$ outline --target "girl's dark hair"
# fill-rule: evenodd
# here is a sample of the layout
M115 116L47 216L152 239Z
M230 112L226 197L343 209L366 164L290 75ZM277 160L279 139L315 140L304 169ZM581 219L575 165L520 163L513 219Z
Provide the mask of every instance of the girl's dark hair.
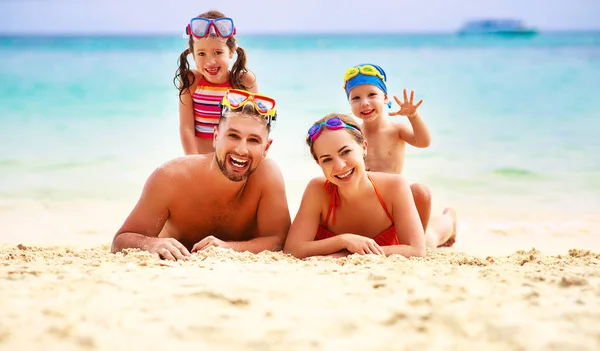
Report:
M314 122L313 125L322 123L334 117L338 117L343 122L348 125L352 126L355 129L348 128L344 128L344 132L345 131L352 135L358 144L362 144L365 140L364 136L360 130L360 126L347 114L335 113L331 113ZM310 151L314 159L317 160L317 156L314 152L314 144L311 140L310 136L307 135L306 140L305 140L310 149Z
M188 47L180 55L178 61L178 68L172 83L178 88L180 100L182 94L186 93L195 81L194 75L189 66L187 58L189 54L193 53L193 46L194 38L190 32L188 42ZM245 50L236 44L236 39L232 36L227 38L226 45L232 52L236 51L237 57L233 65L229 77L229 82L232 88L246 90L249 88L242 83L242 79L249 70L246 66L246 55ZM196 16L212 19L226 17L223 13L215 10L211 10Z

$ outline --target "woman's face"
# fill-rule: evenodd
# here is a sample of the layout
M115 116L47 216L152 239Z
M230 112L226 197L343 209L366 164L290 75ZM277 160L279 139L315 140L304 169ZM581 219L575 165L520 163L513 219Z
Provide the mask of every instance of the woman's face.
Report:
M325 128L313 143L313 150L317 159L317 163L320 165L325 176L329 181L339 186L350 183L359 176L365 172L365 165L364 160L367 146L366 142L358 143L353 134L346 128L335 130L330 130Z

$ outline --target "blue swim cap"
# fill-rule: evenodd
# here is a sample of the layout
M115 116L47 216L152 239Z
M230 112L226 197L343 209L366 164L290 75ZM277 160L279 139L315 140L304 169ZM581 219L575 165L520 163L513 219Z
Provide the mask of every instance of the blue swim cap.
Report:
M367 64L361 64L347 69L344 77L346 94L349 96L350 91L355 87L359 85L369 84L378 87L387 95L387 90L386 83L387 77L385 71L377 65L365 63Z
M351 90L356 86L368 84L376 86L386 94L388 94L386 85L387 77L385 71L380 66L373 64L365 63L347 69L344 76L345 88L348 99ZM391 108L391 100L387 105Z

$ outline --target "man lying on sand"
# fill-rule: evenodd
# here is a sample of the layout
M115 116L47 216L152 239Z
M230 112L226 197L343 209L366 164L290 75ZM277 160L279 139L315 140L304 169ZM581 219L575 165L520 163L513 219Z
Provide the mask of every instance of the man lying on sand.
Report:
M215 152L203 155L191 155L172 160L155 170L148 179L138 202L113 239L112 253L128 248L138 248L158 255L163 259L180 260L194 252L213 246L257 253L265 250L280 251L291 223L283 178L279 168L273 160L265 158L272 142L269 136L272 123L276 118L275 101L269 97L238 90L229 90L223 98L220 120L213 139Z

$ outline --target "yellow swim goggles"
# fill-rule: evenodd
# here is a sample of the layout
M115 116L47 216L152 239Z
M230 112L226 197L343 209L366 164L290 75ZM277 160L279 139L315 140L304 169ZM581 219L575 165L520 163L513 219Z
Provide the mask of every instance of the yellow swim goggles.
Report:
M227 108L232 111L243 108L246 104L251 103L259 114L267 117L269 123L276 120L277 112L275 107L276 103L274 99L268 96L262 94L252 93L244 90L234 89L229 89L223 97L221 103L222 106Z
M381 79L386 84L386 78L376 66L369 64L360 65L347 69L344 75L344 89L346 86L347 82L351 79L355 77L360 73L369 76L375 76Z

